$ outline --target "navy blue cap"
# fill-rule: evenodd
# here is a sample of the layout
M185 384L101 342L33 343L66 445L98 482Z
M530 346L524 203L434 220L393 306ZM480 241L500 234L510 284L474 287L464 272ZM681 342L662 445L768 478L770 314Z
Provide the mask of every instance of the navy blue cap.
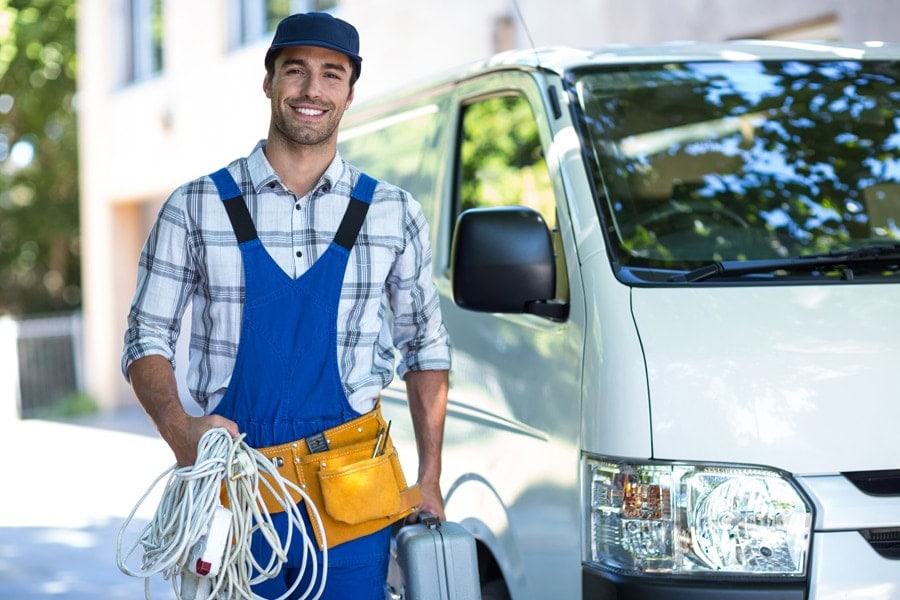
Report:
M359 36L354 26L327 13L317 12L295 14L287 17L279 22L272 42L265 56L265 65L269 69L279 49L292 46L315 46L330 49L347 55L355 65L358 75L362 59L359 55Z

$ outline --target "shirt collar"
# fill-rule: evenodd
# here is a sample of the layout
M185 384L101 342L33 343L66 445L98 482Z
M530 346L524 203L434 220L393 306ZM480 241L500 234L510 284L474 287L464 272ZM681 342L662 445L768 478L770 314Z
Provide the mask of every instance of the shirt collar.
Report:
M286 189L265 156L264 150L266 145L266 140L260 140L246 160L254 189L259 193L265 188L276 184ZM338 151L315 187L313 191L319 190L330 191L341 178L344 172L344 163Z

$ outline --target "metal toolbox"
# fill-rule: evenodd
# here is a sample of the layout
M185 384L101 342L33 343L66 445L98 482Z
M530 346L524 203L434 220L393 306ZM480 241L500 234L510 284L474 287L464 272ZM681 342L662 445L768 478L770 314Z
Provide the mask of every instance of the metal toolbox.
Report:
M481 600L479 577L474 539L470 533L456 522L440 522L435 516L427 514L420 516L419 522L401 527L395 536L392 545L392 556L386 598L394 600Z

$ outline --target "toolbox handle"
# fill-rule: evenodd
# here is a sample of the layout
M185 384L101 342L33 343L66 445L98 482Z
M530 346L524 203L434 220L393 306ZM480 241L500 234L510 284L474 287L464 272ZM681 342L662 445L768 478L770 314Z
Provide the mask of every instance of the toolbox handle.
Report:
M418 513L417 521L424 524L429 528L433 528L440 527L440 520L435 514L428 512L425 511Z

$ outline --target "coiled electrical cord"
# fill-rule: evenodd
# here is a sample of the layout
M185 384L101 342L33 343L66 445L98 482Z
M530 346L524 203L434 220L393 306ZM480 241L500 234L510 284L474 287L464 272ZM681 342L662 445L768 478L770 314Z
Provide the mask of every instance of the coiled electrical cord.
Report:
M298 505L291 496L289 489L299 494L310 510L314 523L323 531L320 517L306 493L291 482L282 478L271 461L243 441L244 435L233 438L223 427L206 431L200 440L195 465L187 467L172 466L157 477L126 518L117 536L117 565L124 574L145 579L145 598L150 599L149 578L158 573L172 582L178 600L212 600L219 598L257 600L250 587L278 575L286 561L296 530L303 548L302 559L297 578L289 590L277 600L285 600L296 590L307 569L312 569L310 582L301 598L320 598L326 582L328 556L327 549L323 551L320 577L315 539L307 530ZM216 574L202 579L190 571L191 550L207 534L214 510L220 505L220 493L223 482L231 511L231 529L221 566ZM123 538L137 511L167 474L168 480L156 512L127 552L123 553ZM260 493L261 484L268 489L288 515L289 525L283 545ZM250 540L258 530L273 550L267 565L258 564L250 549ZM134 569L125 564L140 546L144 550L140 568Z

